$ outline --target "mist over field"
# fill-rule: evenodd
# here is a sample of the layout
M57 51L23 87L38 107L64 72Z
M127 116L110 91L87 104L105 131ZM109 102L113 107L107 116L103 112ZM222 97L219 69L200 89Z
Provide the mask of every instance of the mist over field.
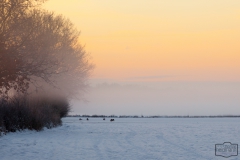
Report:
M104 114L108 115L112 114L119 115L180 115L234 115L240 112L239 106L240 102L239 96L240 94L240 82L110 82L112 81L105 82L101 82L97 81L93 81L89 91L86 93L85 98L88 102L74 101L72 103L72 112L69 114L91 114Z

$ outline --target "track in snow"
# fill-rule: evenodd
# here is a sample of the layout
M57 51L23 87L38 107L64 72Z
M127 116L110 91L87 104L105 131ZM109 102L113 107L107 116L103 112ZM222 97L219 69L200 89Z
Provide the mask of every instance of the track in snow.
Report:
M181 159L183 160L188 159L221 159L215 156L215 144L226 142L230 142L240 144L240 124L238 118L195 118L197 119L189 118L183 119L173 118L116 118L114 122L110 122L108 118L104 121L100 118L90 118L89 122L84 119L81 121L73 117L63 118L63 125L59 127L50 130L46 129L40 132L30 131L26 131L14 133L9 133L8 135L0 137L0 159L3 160L15 159L19 160L34 159L60 160L93 159L105 160L110 159L132 159L130 160L160 159L172 160ZM231 157L230 159L237 159L240 157Z

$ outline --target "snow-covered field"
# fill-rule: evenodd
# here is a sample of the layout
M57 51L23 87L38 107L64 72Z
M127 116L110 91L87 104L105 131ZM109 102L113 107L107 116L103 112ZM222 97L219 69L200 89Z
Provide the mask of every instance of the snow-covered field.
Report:
M115 118L115 122L110 122L108 118L104 121L100 118L90 118L89 122L84 119L81 121L73 117L63 118L63 125L59 127L50 130L46 129L40 132L30 131L26 131L14 133L10 133L4 136L0 137L0 160L30 160L34 159L45 160L77 160L84 159L93 160L97 159L102 160L110 160L114 159L131 160L159 159L168 160L196 160L225 159L224 157L215 157L215 144L226 142L230 142L240 144L240 119L236 118L134 118ZM226 159L240 159L240 156L234 156Z

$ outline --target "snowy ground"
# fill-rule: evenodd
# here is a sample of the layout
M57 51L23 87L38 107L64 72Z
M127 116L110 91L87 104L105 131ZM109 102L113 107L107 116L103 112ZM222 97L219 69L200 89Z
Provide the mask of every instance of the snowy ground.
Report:
M115 118L115 122L111 122L107 118L105 122L99 118L92 118L88 121L84 120L80 121L76 118L63 118L63 126L49 130L47 129L40 132L30 131L26 131L14 133L10 133L5 136L0 137L0 160L30 160L34 159L45 160L75 160L84 159L93 160L97 159L102 160L114 159L133 160L157 159L170 160L194 160L227 159L215 156L215 144L226 142L230 142L240 144L240 119L236 118L185 118L157 118ZM228 159L240 159L240 156L227 158Z

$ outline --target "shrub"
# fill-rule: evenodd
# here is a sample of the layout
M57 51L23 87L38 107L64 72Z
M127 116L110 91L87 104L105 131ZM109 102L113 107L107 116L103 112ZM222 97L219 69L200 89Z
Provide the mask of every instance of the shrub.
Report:
M66 116L70 110L70 106L67 99L64 97L49 97L43 96L27 98L26 96L16 96L6 101L7 100L0 99L0 130L4 130L8 132L12 132L19 131L25 129L35 130L40 131L45 127L50 128L55 127L61 124L61 118Z

